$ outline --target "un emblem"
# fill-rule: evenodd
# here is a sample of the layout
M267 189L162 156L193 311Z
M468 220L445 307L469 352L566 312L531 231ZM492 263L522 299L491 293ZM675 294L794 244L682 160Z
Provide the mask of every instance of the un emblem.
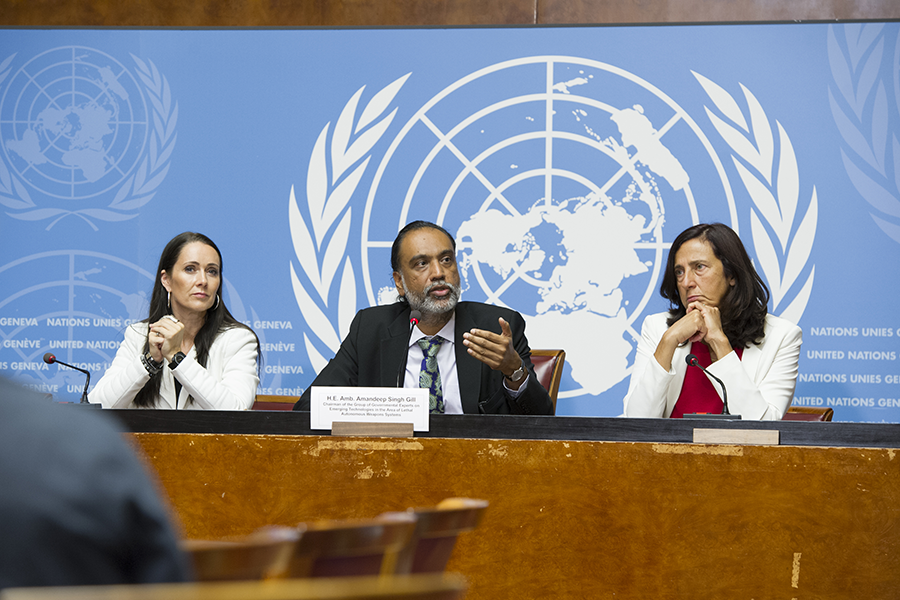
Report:
M671 234L697 221L700 214L737 225L732 191L710 141L685 110L649 82L612 65L577 57L533 56L492 65L454 83L436 95L405 124L381 162L369 192L363 223L363 270L370 302L389 300L394 290L383 286L387 248L396 230L370 226L372 215L387 216L398 227L418 217L440 223L456 235L466 299L512 307L527 316L529 340L534 347L565 347L574 386L560 395L601 394L627 377L629 356L647 304L655 294ZM702 192L695 191L692 178L700 180Z
M168 83L152 63L133 56L136 69L134 73L110 55L92 48L69 46L52 49L35 56L12 73L13 54L0 65L0 201L16 219L36 221L50 219L48 229L65 216L78 216L96 229L95 221L117 221L135 217L135 210L149 202L166 175L176 136L177 103L173 103Z

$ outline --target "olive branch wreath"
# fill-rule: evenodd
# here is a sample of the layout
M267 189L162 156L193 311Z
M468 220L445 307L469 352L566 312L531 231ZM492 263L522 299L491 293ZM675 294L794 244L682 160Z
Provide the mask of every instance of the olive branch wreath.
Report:
M791 302L787 300L796 286L809 260L815 236L818 217L817 193L814 185L805 215L799 216L800 180L797 159L790 139L780 122L774 121L778 134L777 145L772 126L764 110L752 92L744 86L740 85L746 104L749 121L733 96L717 84L696 72L692 72L712 102L718 114L708 107L704 107L712 124L733 152L732 159L743 183L753 202L751 210L751 234L760 267L772 293L773 312L795 323L799 321L808 303L814 282L815 264ZM774 235L770 235L765 222Z
M346 335L357 308L357 293L355 272L350 257L345 257L350 231L352 209L347 207L371 159L370 151L381 138L396 115L397 109L382 117L409 76L409 72L376 93L357 117L357 111L365 86L361 87L345 105L332 130L330 121L322 129L315 144L308 164L306 186L306 219L301 212L294 187L289 191L289 224L296 259L318 297L314 300L301 283L292 259L290 265L292 286L297 304L312 334L333 353L337 352L342 338ZM317 374L329 362L316 348L309 335L304 332L304 343L312 366ZM337 330L325 311L330 307L329 300L333 285L338 276L337 305Z
M827 50L834 85L829 90L830 107L837 127L846 145L840 152L848 176L855 188L871 207L870 215L876 224L893 240L900 242L900 225L896 221L900 216L900 144L896 132L890 133L890 108L885 84L879 77L885 52L884 24L848 24L840 28L828 26ZM900 110L900 37L898 36L893 56L894 92L898 115ZM840 30L846 43L846 53L841 46L836 34ZM836 98L833 89L837 91L843 104ZM885 217L893 217L895 222L888 221Z
M78 216L90 225L94 230L98 230L92 219L103 221L124 221L137 216L136 210L150 201L167 174L171 156L176 140L175 128L178 116L178 105L172 103L170 87L165 77L161 76L155 65L150 61L145 62L131 54L138 69L138 75L145 87L152 106L153 123L149 152L143 159L140 166L118 190L112 202L105 208L93 208L73 210L58 208L39 208L32 199L25 185L9 171L4 162L0 160L0 204L10 209L23 212L6 212L10 216L19 220L34 221L54 219L45 229L50 230L56 223L68 216ZM10 64L17 54L13 54L0 64L0 86L11 72Z

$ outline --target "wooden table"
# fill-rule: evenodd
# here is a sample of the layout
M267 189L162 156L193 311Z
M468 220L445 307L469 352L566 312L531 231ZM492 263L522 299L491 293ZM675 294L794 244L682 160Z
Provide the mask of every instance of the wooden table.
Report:
M448 496L482 497L492 503L479 530L462 536L448 568L469 578L469 599L552 598L680 599L685 598L835 598L897 598L900 579L900 426L844 423L715 423L715 428L778 429L782 446L705 445L688 443L696 423L656 420L532 417L444 416L427 435L403 439L338 438L308 430L308 415L278 413L195 413L189 416L165 411L117 411L155 469L189 537L213 537L245 533L266 524L288 525L319 518L370 517L384 511L431 505Z

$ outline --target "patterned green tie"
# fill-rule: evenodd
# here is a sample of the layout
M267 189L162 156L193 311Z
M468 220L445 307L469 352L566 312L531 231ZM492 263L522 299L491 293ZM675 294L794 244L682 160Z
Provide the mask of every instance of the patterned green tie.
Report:
M436 356L444 340L439 336L435 336L430 339L426 338L419 339L417 343L422 350L424 357L422 361L419 379L419 388L429 388L429 399L430 413L444 413L444 405L442 393L442 384Z

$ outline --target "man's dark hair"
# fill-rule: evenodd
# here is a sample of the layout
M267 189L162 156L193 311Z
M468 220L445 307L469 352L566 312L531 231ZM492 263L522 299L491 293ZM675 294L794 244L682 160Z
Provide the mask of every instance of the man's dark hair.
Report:
M719 304L722 328L734 348L747 348L750 343L759 344L764 337L764 328L770 294L767 287L756 271L738 235L729 226L719 223L694 225L677 236L669 251L666 267L659 293L670 302L668 325L672 325L686 314L686 307L682 305L675 274L675 262L676 254L683 244L692 239L699 239L707 242L723 265L723 272L726 279L735 279L735 284L729 287Z
M399 272L399 253L402 242L406 235L414 231L425 228L429 228L437 230L445 234L451 242L454 253L456 249L456 243L454 237L444 228L436 224L422 220L418 220L410 223L403 227L397 235L392 245L391 252L391 263L392 271Z

